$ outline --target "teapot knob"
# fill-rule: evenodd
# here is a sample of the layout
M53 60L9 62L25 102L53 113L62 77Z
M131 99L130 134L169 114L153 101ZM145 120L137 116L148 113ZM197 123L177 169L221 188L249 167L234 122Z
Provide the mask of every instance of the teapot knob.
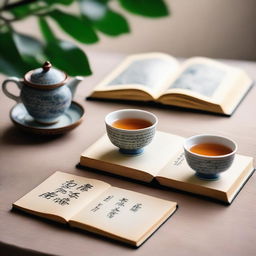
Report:
M48 61L46 61L43 65L42 67L44 72L45 72L49 71L52 66L50 62Z

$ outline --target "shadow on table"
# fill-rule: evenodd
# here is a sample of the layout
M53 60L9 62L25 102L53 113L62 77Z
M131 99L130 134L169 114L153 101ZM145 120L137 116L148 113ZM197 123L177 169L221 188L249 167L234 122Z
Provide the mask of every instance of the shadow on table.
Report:
M29 256L53 256L53 254L43 253L45 252L36 251L32 249L22 247L11 244L5 243L0 241L0 255L11 256L22 256L20 255ZM12 214L20 213L19 216L24 217L22 216L27 217L27 214L15 209L11 209L10 212ZM57 225L58 225L60 226L61 225L57 223ZM35 217L38 218L39 220L39 217ZM33 215L32 217L34 217ZM46 221L47 223L47 220Z
M35 134L23 131L14 126L8 126L2 133L0 137L1 142L2 144L11 145L27 145L38 144L47 143L63 138L64 136L68 136L68 134L50 135L43 135Z
M30 250L26 248L19 247L14 245L7 244L0 241L0 247L2 255L9 256L22 256L20 255L29 256L54 256L52 255L43 253L34 251L35 250Z

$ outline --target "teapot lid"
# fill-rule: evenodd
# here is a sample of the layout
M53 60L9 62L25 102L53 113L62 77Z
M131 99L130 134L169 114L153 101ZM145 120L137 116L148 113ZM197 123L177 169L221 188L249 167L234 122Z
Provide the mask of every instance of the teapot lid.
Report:
M40 68L27 72L24 77L24 82L29 86L41 89L52 89L64 85L67 79L67 74L64 72L54 68L53 69L51 63L48 61L46 61L41 68Z

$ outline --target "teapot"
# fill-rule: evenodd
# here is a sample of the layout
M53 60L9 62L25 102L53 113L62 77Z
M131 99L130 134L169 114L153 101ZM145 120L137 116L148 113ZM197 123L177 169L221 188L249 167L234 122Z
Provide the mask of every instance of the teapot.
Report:
M29 71L25 74L23 80L16 77L10 77L5 80L2 85L2 89L5 95L19 103L23 103L28 113L38 122L45 124L52 124L57 122L60 117L70 106L78 84L84 79L78 76L70 80L65 72L52 68L51 62L46 61L41 68ZM7 90L7 84L11 82L16 84L20 90L20 95L16 96Z

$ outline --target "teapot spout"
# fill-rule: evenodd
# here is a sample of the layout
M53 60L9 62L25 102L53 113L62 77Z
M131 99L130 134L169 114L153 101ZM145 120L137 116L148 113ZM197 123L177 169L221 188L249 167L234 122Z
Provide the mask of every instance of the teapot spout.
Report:
M69 88L72 94L72 100L74 96L77 88L77 86L83 79L83 77L79 76L77 76L75 77L68 82L67 85Z

